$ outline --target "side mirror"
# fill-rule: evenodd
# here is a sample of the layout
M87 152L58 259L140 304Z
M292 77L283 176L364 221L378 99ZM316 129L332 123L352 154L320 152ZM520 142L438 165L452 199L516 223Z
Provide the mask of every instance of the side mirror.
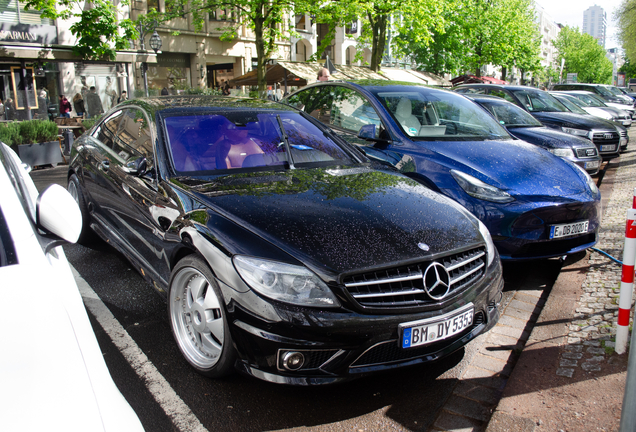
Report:
M363 125L360 129L358 134L358 138L375 141L377 138L377 126L374 124L366 124L368 125Z
M147 162L146 158L142 156L136 159L130 161L126 163L126 170L129 174L141 176L146 173L147 169Z
M50 240L44 246L47 253L51 248L65 242L74 243L78 240L82 229L82 217L81 212L75 200L66 189L57 184L53 184L39 194L36 203L36 226L47 234L44 236Z

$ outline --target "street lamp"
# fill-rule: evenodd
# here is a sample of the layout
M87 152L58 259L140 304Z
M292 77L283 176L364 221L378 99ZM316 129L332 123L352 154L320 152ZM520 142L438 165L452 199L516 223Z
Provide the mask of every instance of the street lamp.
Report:
M144 24L140 22L138 25L138 28L140 36L140 47L142 51L146 52L145 43L145 36L152 28L153 32L149 42L151 47L156 54L161 49L162 45L162 41L156 30L157 22L153 21L152 23L147 23L144 27ZM142 74L143 72L145 91L146 97L148 97L149 93L147 75L148 64L144 61L141 66Z

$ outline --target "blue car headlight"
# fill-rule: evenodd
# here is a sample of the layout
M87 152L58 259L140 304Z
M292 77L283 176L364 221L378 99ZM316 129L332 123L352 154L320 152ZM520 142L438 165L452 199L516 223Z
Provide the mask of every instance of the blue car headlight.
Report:
M450 173L464 191L469 195L476 198L488 201L502 203L506 203L514 201L514 198L504 191L498 188L488 184L474 177L460 171L455 170L451 170Z
M235 268L247 285L259 293L269 298L291 304L306 306L331 307L339 307L340 303L326 284L317 276L306 267L251 257L237 255L233 259Z
M583 168L576 164L570 164L577 168L579 171L585 178L586 183L590 190L596 195L599 191L597 185L591 177Z

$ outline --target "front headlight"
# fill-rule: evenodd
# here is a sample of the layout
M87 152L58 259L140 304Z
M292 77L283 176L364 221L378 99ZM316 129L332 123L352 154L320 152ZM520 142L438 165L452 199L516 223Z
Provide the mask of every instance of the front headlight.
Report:
M548 149L550 152L556 156L566 158L574 158L574 152L570 149L566 149L558 148L556 149Z
M589 131L567 127L562 127L562 131L566 133L578 136L589 137Z
M234 256L233 261L236 269L245 282L253 289L259 293L272 299L297 305L328 307L340 307L339 302L333 293L325 283L307 268L300 266L250 257L242 256Z
M488 201L503 203L514 201L514 198L510 196L507 192L483 182L476 178L460 171L450 170L451 174L463 190L468 194L476 198Z
M585 176L586 182L586 183L590 189L595 194L599 192L598 188L596 184L589 174L580 166L576 164L571 164L573 165Z
M488 265L491 264L495 256L495 247L488 229L481 221L477 221L479 222L479 229L481 234L486 242L487 250L488 261Z

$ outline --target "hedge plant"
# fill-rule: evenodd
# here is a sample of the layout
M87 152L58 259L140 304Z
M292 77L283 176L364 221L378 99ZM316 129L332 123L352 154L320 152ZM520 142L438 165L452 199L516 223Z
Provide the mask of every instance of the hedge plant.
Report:
M29 144L53 141L57 140L58 134L58 128L56 122L45 120L30 120L26 121L5 123L0 125L0 140L9 146L14 145Z

